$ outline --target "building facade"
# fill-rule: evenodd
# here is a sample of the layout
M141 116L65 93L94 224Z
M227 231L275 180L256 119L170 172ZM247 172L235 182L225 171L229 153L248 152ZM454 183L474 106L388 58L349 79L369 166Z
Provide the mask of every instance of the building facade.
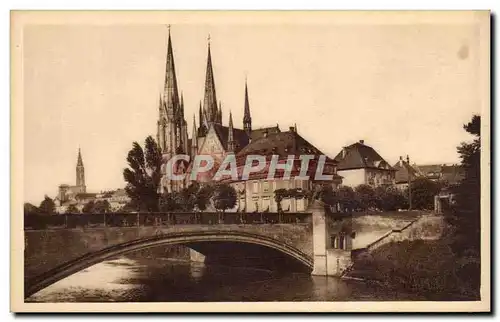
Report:
M56 207L60 206L69 201L75 199L78 194L86 194L85 175L85 171L82 157L80 148L78 150L76 170L76 185L61 184L58 188L58 192L57 196L54 200L56 204Z
M334 159L338 165L338 173L343 179L342 185L353 187L363 184L369 185L375 187L386 185L395 185L395 169L386 161L371 147L365 144L364 139L360 141L343 148Z
M54 200L56 207L56 213L65 213L70 206L74 206L80 213L87 202L107 201L109 202L111 211L118 211L128 204L130 200L124 189L120 189L96 193L87 192L85 181L85 172L81 152L79 148L78 153L76 169L76 185L72 186L65 184L61 184L58 188L58 193Z
M399 161L392 167L396 170L395 177L395 184L398 189L403 190L407 189L409 182L417 178L421 177L421 173L413 166L410 163L409 156L405 161L401 155Z

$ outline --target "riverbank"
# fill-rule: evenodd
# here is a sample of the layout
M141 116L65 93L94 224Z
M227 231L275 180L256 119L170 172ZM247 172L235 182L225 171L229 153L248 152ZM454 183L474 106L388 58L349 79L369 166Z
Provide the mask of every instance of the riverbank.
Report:
M369 253L359 256L350 271L346 274L346 278L362 279L369 283L380 285L389 290L396 291L402 290L424 296L428 300L440 301L463 300L479 300L480 272L480 263L472 258L457 258L453 253L443 238L438 240L422 240L390 242Z

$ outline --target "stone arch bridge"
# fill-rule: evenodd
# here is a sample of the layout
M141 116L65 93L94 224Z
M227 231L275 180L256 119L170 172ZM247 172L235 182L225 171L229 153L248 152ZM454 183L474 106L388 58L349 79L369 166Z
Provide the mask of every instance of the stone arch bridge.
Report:
M324 214L323 206L318 206L307 213L254 213L250 214L232 213L175 213L119 214L76 214L45 216L25 216L25 243L24 270L25 298L67 276L112 257L147 248L171 245L183 245L205 255L206 261L229 264L237 258L246 261L245 266L264 267L272 269L282 269L305 272L317 275L340 275L350 264L350 248L347 242L345 249L332 249L329 240L332 231L343 229L345 220L333 220Z

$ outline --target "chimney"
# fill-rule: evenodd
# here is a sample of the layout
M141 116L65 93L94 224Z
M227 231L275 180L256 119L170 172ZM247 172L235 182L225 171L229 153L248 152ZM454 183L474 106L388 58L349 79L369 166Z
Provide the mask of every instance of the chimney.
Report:
M359 140L360 145L361 144L364 144L364 140Z
M345 146L342 150L341 154L342 158L345 158L346 156L346 149Z
M295 132L295 127L291 126L289 128L290 132Z

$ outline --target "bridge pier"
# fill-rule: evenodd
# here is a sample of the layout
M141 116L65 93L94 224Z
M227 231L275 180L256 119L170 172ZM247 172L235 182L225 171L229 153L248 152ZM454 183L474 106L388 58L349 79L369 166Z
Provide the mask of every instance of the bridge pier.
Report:
M193 262L201 263L205 263L205 255L204 255L197 251L192 249L189 250L190 254L190 261Z
M312 212L313 254L313 269L310 275L327 276L340 276L352 265L351 255L352 245L351 228L351 218L340 219L336 219L326 214L323 203L315 199L309 210Z

